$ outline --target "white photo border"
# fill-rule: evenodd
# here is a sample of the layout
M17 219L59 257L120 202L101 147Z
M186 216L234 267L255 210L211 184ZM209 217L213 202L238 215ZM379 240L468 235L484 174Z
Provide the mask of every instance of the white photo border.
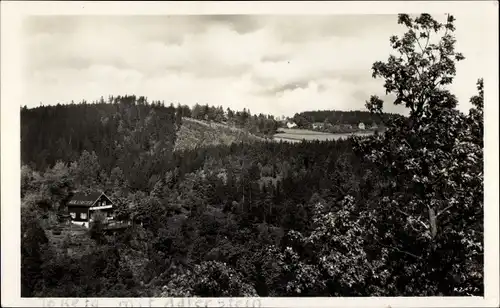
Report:
M499 97L498 92L498 1L342 1L334 2L294 1L264 2L244 1L212 2L208 1L176 2L124 2L32 1L1 1L1 8L1 159L1 216L2 256L1 261L2 283L2 306L9 307L175 307L412 307L499 307L499 228L498 159L499 155L498 116ZM483 75L485 87L485 128L484 132L485 194L484 222L485 234L485 297L396 297L332 298L133 298L20 298L20 111L23 89L21 70L24 51L20 43L20 27L23 16L34 15L160 15L211 14L298 14L303 15L316 14L320 15L339 14L395 14L402 13L446 13L479 14L492 26L480 33L488 47L487 65Z

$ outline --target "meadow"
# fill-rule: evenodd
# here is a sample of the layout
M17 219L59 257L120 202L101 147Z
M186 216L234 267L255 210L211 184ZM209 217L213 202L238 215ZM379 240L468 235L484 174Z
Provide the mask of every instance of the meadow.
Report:
M292 142L301 142L302 140L313 141L313 140L326 141L336 140L349 138L349 137L354 135L361 136L366 136L371 135L374 133L371 131L351 133L326 133L305 129L281 128L278 133L273 136L273 140L277 141Z

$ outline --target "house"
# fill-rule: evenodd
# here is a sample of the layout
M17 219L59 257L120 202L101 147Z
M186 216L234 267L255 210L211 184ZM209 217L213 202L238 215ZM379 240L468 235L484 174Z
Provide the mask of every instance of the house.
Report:
M297 124L292 122L288 122L287 125L288 128L293 128L297 127Z
M102 192L93 191L89 193L79 192L75 193L67 203L67 207L72 223L88 227L93 220L93 215L99 211L103 212L108 220L112 220L114 207L113 202Z
M317 123L313 123L312 126L313 129L323 129L325 125L324 123L318 122Z
M361 122L360 122L358 126L359 129L361 130L365 130L365 124Z

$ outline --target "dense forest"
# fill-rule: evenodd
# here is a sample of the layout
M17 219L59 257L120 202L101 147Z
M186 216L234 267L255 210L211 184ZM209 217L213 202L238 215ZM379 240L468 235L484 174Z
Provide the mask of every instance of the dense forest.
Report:
M353 111L320 110L316 111L305 111L294 115L293 120L300 127L308 128L314 123L322 123L329 124L333 126L337 125L341 126L343 125L356 126L360 123L364 123L368 128L375 125L378 127L384 127L388 122L403 116L396 114L387 113L379 114L375 114L368 111L361 111L359 110Z
M220 107L174 107L132 96L117 97L103 102L22 108L21 229L21 274L22 296L51 297L262 296L390 296L483 295L483 80L477 81L478 93L471 98L472 108L468 114L456 110L457 100L444 86L452 82L456 63L464 58L454 50L452 15L442 24L426 13L414 19L402 13L397 21L407 26L408 32L402 37L391 37L391 45L402 57L390 56L387 62L376 62L373 66L374 77L384 79L386 90L396 95L395 104L404 104L409 110L409 117L395 117L388 122L385 133L334 141L275 142L264 138L278 128L273 117L251 115L249 111L228 113ZM65 212L65 203L74 190L103 190L117 204L117 218L131 220L135 223L123 233L107 236L98 222L87 231L70 233L57 241L58 213ZM255 138L238 138L229 143L203 144L192 147L177 146L186 117L196 121L225 123L252 133ZM383 101L373 95L366 105L371 114L383 114ZM425 44L431 34L440 36L439 44Z
M107 104L101 97L101 101L89 103L85 102L51 106L42 106L30 109L25 107L21 108L21 158L24 163L31 164L41 171L59 161L75 161L83 151L94 152L100 157L104 171L110 172L113 166L119 166L128 174L140 169L166 170L170 166L157 164L167 164L171 159L161 156L172 152L178 133L184 138L182 123L184 118L192 119L184 129L194 125L194 120L203 120L209 123L223 123L228 127L236 128L246 134L263 138L272 136L276 132L278 125L272 116L253 115L247 110L240 111L224 110L220 107L196 105L192 108L180 104L176 107L171 103L169 107L158 101L148 102L147 98L129 95L116 97L110 96ZM154 156L154 163L140 160L145 155ZM134 166L128 163L131 156L138 163Z

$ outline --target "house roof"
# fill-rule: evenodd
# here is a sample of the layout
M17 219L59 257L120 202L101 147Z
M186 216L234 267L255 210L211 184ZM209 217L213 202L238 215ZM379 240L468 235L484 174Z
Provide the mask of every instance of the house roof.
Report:
M103 193L101 192L96 191L88 193L80 192L76 192L70 200L69 199L68 205L75 205L92 206L98 199Z

